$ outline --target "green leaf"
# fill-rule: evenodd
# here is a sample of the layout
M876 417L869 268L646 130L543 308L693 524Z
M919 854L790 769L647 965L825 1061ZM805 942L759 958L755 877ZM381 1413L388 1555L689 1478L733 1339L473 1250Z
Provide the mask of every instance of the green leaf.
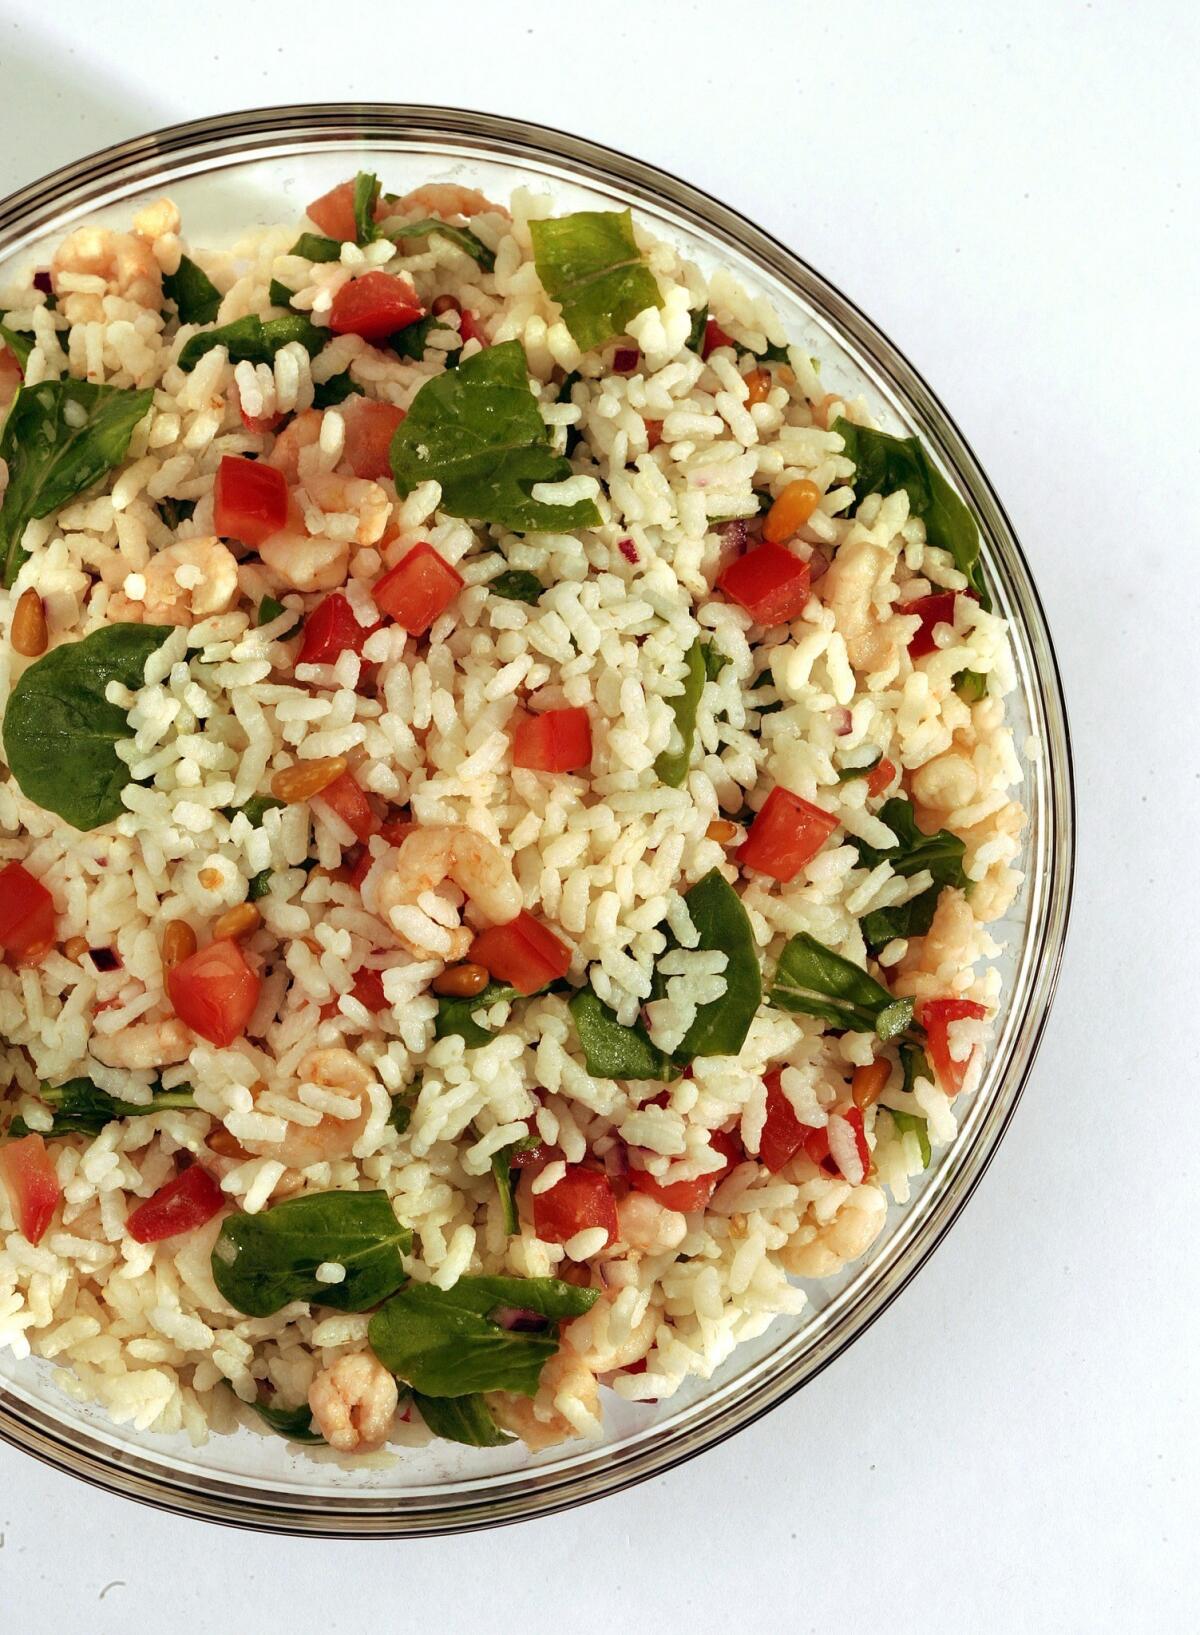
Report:
M338 241L327 236L305 232L301 235L288 253L302 258L314 263L330 263L340 260L341 252L341 245Z
M115 624L104 626L79 641L58 646L29 666L11 694L3 728L4 750L11 771L27 798L81 830L90 830L114 820L124 809L120 794L130 780L129 768L116 753L116 745L131 735L125 710L104 698L110 681L134 690L141 688L146 660L173 631L171 626Z
M134 429L151 407L154 393L149 389L137 391L67 379L46 381L18 388L0 432L0 460L7 466L8 480L0 505L0 553L4 587L10 587L27 555L20 542L28 521L46 517L89 489L124 460Z
M729 960L723 973L727 985L725 995L701 1006L673 1059L685 1063L697 1056L738 1055L761 1000L761 972L749 918L736 892L715 867L686 893L686 903L702 949L725 951Z
M381 188L376 175L360 171L355 178L353 194L353 214L355 226L355 243L362 247L381 236L374 220L374 208Z
M472 231L448 223L436 218L430 218L411 223L404 223L387 235L397 240L435 236L442 237L474 259L484 271L490 272L494 270L495 256Z
M183 521L190 519L196 507L197 501L166 498L157 503L155 508L165 525L173 530L177 529Z
M955 677L954 688L960 698L969 703L977 703L988 695L988 675L968 669L962 671Z
M73 1134L96 1135L108 1124L121 1119L150 1115L173 1108L191 1109L195 1107L194 1095L189 1085L170 1091L156 1090L151 1103L142 1105L122 1100L101 1089L86 1077L78 1077L58 1086L42 1085L37 1097L54 1113L51 1130L40 1132L49 1138Z
M517 996L517 989L491 980L480 993L470 998L439 997L437 1015L435 1019L435 1037L439 1039L451 1036L461 1036L467 1048L475 1048L487 1043L493 1037L490 1032L474 1020L474 1012L487 1008L501 1000L510 1000Z
M735 343L739 350L748 352L759 362L787 363L789 359L788 347L769 342L762 350L756 350L746 346L741 342Z
M249 1405L269 1427L287 1440L310 1445L325 1445L325 1438L313 1428L311 1410L307 1403L294 1407L270 1405L259 1400Z
M363 388L354 381L348 370L331 377L325 381L314 385L313 404L315 408L324 409L338 405L353 395L363 395Z
M628 1080L667 1080L676 1076L669 1058L653 1043L640 1023L627 1027L618 1022L615 1015L589 987L577 991L568 1002L584 1054L588 1073L598 1078Z
M256 618L256 626L260 628L279 618L289 611L286 606L275 598L269 595L263 597L258 608ZM293 623L275 639L284 640L296 634L301 628L304 622L302 614L294 613Z
M928 1133L928 1123L926 1119L909 1113L887 1108L886 1110L890 1115L899 1131L903 1134L911 1131L917 1135L923 1170L927 1169L931 1161L932 1151Z
M0 320L0 340L14 355L23 374L35 344L33 336L15 330Z
M295 292L291 290L277 279L271 278L268 291L270 303L274 306L290 310L293 296Z
M924 1049L917 1045L905 1042L898 1048L903 1077L902 1082L902 1090L907 1093L911 1093L918 1078L926 1079L931 1084L937 1083Z
M231 816L237 812L244 814L252 827L260 827L266 812L273 809L283 809L286 803L271 795L255 795L238 808L227 809L227 814Z
M423 1397L459 1397L492 1390L507 1390L530 1396L536 1392L541 1370L559 1348L557 1334L505 1329L490 1316L504 1308L534 1311L554 1323L586 1313L598 1297L599 1290L583 1289L549 1278L463 1277L449 1290L413 1283L389 1300L371 1317L368 1340L382 1363Z
M520 570L508 570L487 583L489 592L505 599L520 601L529 605L536 604L544 592L544 587L539 579L532 573Z
M807 933L800 933L789 940L780 957L767 1000L778 1009L815 1016L844 1031L875 1032L885 1041L903 1032L912 1023L913 1005L911 999L897 1000L859 966L840 956Z
M473 1394L456 1397L430 1397L414 1392L413 1399L425 1424L435 1437L475 1447L502 1446L515 1439L497 1426L481 1394Z
M728 656L718 649L713 641L701 642L701 651L703 659L706 678L711 681L717 679L724 668L731 662Z
M256 902L269 895L272 876L271 868L267 868L258 873L250 879L247 891L247 901Z
M298 340L312 357L330 340L330 330L316 327L302 314L290 313L285 316L264 321L256 315L248 315L217 328L200 332L186 342L179 355L178 365L185 372L190 372L207 352L218 346L226 347L230 362L272 363L277 352L285 345Z
M942 887L936 884L904 904L871 911L860 920L860 928L867 946L872 953L877 953L894 939L925 935L929 931Z
M423 1075L417 1074L406 1089L392 1096L388 1124L400 1134L406 1133L410 1125L413 1111L421 1088Z
M497 1185L506 1232L511 1236L519 1232L519 1222L516 1204L514 1176L520 1173L513 1163L514 1156L518 1153L532 1150L539 1144L536 1136L527 1136L517 1141L510 1143L493 1154L491 1164L492 1173Z
M448 334L455 334L448 326L439 323L436 315L428 314L423 318L419 319L388 337L386 343L399 357L419 362L423 360L430 334L435 330ZM448 358L451 354L442 354Z
M662 307L663 299L657 283L637 247L629 208L618 212L584 211L529 224L538 276L548 295L560 305L564 322L577 344L584 350L596 349L613 336L624 333L630 320L649 307Z
M854 491L859 505L869 494L889 494L903 488L908 494L911 512L924 520L927 540L933 545L949 552L986 609L991 607L980 569L980 541L978 527L968 507L933 464L918 437L901 438L853 424L840 416L830 429L843 437L846 457L855 464Z
M225 1219L211 1256L212 1275L219 1291L235 1309L251 1317L268 1317L293 1300L307 1301L341 1311L366 1311L391 1295L407 1280L402 1257L411 1250L412 1232L397 1222L389 1199L384 1192L331 1192L303 1194L255 1214L234 1214ZM347 1276L340 1284L317 1282L316 1268L327 1262L343 1264Z
M692 323L686 343L688 349L698 354L702 352L709 314L709 309L707 303L694 313Z
M180 323L208 324L215 320L222 298L216 287L199 266L184 254L175 274L164 276L162 283L164 294L176 304Z
M873 868L883 861L889 862L896 874L909 877L923 870L929 871L937 885L965 886L966 878L962 862L966 846L964 841L946 829L929 836L919 829L911 803L905 798L896 796L885 802L878 815L884 824L897 835L897 845L885 848L876 848L853 836L848 836L848 843L855 847L864 867Z
M843 783L867 776L878 765L882 758L882 751L876 747L872 750L871 757L867 762L851 767L842 768L838 772L838 781Z
M543 530L566 531L599 524L601 515L591 499L568 505L550 505L531 498L533 484L558 482L572 476L569 460L553 452L549 430L530 391L526 358L521 342L515 340L483 350L453 370L434 376L418 391L404 423L397 428L391 447L391 462L399 494L406 497L421 481L436 479L442 490L440 509L450 515L495 523L519 531Z
M681 691L667 699L675 719L675 729L682 746L676 750L669 748L659 753L654 764L656 775L666 785L677 788L682 786L686 779L694 746L697 715L700 701L707 678L707 672L702 644L698 638L692 643L686 655L687 670Z

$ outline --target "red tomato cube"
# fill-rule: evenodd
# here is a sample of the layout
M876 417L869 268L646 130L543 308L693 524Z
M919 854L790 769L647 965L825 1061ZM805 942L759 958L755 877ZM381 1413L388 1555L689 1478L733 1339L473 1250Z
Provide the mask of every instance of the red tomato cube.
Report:
M777 1173L802 1150L812 1162L832 1173L837 1171L830 1158L829 1135L826 1127L809 1126L800 1122L781 1084L782 1069L774 1069L763 1079L767 1092L766 1119L760 1139L759 1157L771 1173Z
M221 939L210 944L171 969L167 978L169 996L178 1017L194 1032L220 1048L225 1048L242 1035L259 999L261 979L247 962L240 946L231 939Z
M373 1013L379 1013L390 1008L383 986L383 973L378 969L363 967L355 973L352 986L352 997Z
M920 1008L920 1021L926 1031L928 1056L940 1087L948 1095L953 1097L961 1091L970 1059L960 1060L950 1054L949 1029L951 1023L968 1018L982 1020L987 1016L987 1008L978 1002L950 998L924 1001Z
M732 346L735 344L732 339L711 316L707 319L701 347L701 357L707 359L711 352L719 348Z
M421 542L375 584L372 593L377 607L413 635L423 634L456 597L464 582L461 576L429 544Z
M325 597L305 620L302 644L296 660L297 664L333 664L346 648L360 654L367 638L378 625L364 626L359 622L347 598L338 592Z
M38 1245L50 1222L62 1193L54 1164L41 1134L33 1133L0 1145L0 1179L7 1189L19 1229L31 1244Z
M722 1167L694 1179L662 1184L646 1171L631 1169L629 1173L630 1184L636 1190L647 1194L665 1207L685 1214L705 1209L719 1185L732 1168L744 1159L745 1154L735 1132L714 1131L710 1135L710 1145L724 1160Z
M469 341L474 340L479 342L481 346L486 348L488 341L478 317L468 309L463 308L460 313L459 334L464 345Z
M572 771L590 765L592 754L592 742L590 721L586 709L579 707L552 710L522 719L515 729L512 754L514 766L552 773Z
M789 622L800 615L809 597L810 566L782 545L767 541L733 560L718 576L716 585L732 599L744 607L759 624L771 626Z
M896 767L890 759L883 757L870 772L867 779L867 790L870 797L877 798L885 792L891 785L896 776Z
M233 455L224 455L219 466L214 487L214 528L219 536L239 540L251 547L256 547L286 524L288 513L288 493L286 480L282 472L264 462Z
M776 786L753 821L746 839L735 855L743 866L766 874L784 883L791 881L803 866L815 857L840 822L836 817L780 786Z
M132 1211L126 1220L126 1230L138 1243L152 1243L190 1231L204 1224L220 1211L226 1200L217 1182L207 1170L197 1164L192 1164Z
M354 242L357 236L354 214L354 198L355 184L352 179L336 186L309 204L306 212L308 216L323 234L340 242Z
M391 404L362 397L353 397L339 407L345 423L344 457L357 477L372 480L391 476L390 447L396 430L406 417L404 410Z
M615 1197L607 1175L602 1171L579 1165L567 1165L565 1175L551 1189L533 1195L534 1226L536 1235L544 1241L561 1244L567 1242L579 1232L601 1226L606 1232L606 1246L616 1240L618 1227Z
M523 909L516 919L503 925L488 928L475 938L470 955L472 961L484 965L494 979L508 984L524 995L532 994L565 975L570 965L570 951L561 940Z
M424 316L424 309L411 283L406 279L375 270L344 284L334 298L330 312L329 327L334 334L354 333L371 342L384 339Z
M351 773L346 771L322 790L316 799L325 801L335 813L353 832L358 842L364 842L380 828L380 820L371 806L367 796Z
M965 595L974 600L979 600L974 591L959 592L943 591L898 606L897 611L906 615L919 614L921 622L908 644L909 657L915 660L938 650L934 635L936 626L943 623L954 626L956 602L958 595Z
M13 861L0 869L0 948L18 963L35 961L49 951L55 941L56 919L53 900L48 889L19 863Z

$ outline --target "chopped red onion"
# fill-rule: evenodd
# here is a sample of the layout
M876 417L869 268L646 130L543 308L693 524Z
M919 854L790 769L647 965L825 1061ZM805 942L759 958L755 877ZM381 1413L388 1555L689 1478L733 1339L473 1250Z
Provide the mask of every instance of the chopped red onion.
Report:
M637 348L619 347L614 352L612 364L612 373L619 375L630 375L634 373L638 366L640 359L640 352Z
M630 538L626 537L618 541L618 548L622 555L633 565L637 565L640 559L636 546Z
M844 706L835 705L828 712L835 736L846 736L852 731L852 720L850 710Z
M719 529L725 542L740 551L745 548L747 541L747 524L745 519L737 518L720 525Z
M490 1312L490 1319L499 1326L510 1332L542 1332L548 1327L548 1319L539 1312L521 1308L501 1306Z
M109 972L122 968L122 960L116 951L108 946L89 949L89 955L96 969L101 972Z
M39 291L48 295L53 293L53 289L49 270L38 270L33 276L33 287Z
M809 558L810 578L810 584L814 583L828 571L829 565L829 560L823 552L814 547Z

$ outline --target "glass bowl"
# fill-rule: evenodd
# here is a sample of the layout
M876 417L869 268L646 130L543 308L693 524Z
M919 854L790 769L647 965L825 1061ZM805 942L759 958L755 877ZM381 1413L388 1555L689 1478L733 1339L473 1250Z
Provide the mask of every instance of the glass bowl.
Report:
M1048 629L1028 567L1000 503L952 420L907 360L845 297L782 245L727 207L656 168L593 143L524 122L458 110L400 105L332 105L245 112L173 127L102 151L33 184L0 203L0 275L46 262L58 238L83 219L125 226L137 205L168 191L182 209L187 236L196 244L226 241L247 225L299 218L307 201L367 165L392 189L401 192L425 180L461 180L499 198L521 184L550 188L562 208L633 208L644 223L707 268L723 261L774 302L792 339L808 343L835 389L864 395L884 429L919 435L981 522L985 568L998 610L1011 620L1018 686L1007 702L1026 772L1025 887L997 936L1008 944L1000 963L1005 982L994 1047L980 1088L962 1109L958 1140L940 1153L864 1259L830 1283L809 1286L813 1301L802 1317L778 1317L760 1339L741 1345L709 1381L694 1381L658 1406L628 1404L606 1393L606 1439L528 1455L522 1447L476 1451L441 1442L401 1454L388 1466L348 1468L303 1456L284 1440L243 1429L195 1449L182 1437L164 1438L109 1423L98 1409L72 1402L52 1381L53 1365L0 1354L0 1436L54 1466L116 1493L207 1520L296 1533L385 1536L467 1530L556 1511L655 1475L724 1439L789 1396L835 1359L896 1297L956 1219L998 1147L1031 1067L1055 988L1070 907L1074 840L1071 758L1060 681Z

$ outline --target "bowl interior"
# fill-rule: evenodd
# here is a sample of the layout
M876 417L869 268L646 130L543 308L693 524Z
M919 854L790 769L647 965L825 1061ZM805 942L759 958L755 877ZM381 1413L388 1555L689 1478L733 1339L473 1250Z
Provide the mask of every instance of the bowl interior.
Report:
M777 1318L762 1336L743 1343L709 1381L694 1380L661 1405L633 1405L606 1392L606 1440L529 1455L521 1449L471 1450L440 1442L370 1466L340 1467L330 1455L300 1456L282 1439L245 1430L202 1446L110 1423L96 1407L70 1401L54 1382L52 1364L0 1355L0 1435L61 1466L118 1491L210 1518L300 1531L401 1533L479 1526L562 1507L654 1473L727 1435L800 1386L851 1341L901 1288L950 1224L985 1168L1020 1093L1050 1001L1065 929L1072 847L1069 753L1057 673L1040 606L1012 531L977 465L946 415L910 367L849 303L795 257L730 211L662 173L592 145L525 125L442 109L267 110L179 128L94 157L0 204L0 286L28 265L44 266L62 233L84 218L124 227L137 205L168 192L182 208L185 235L194 245L228 244L249 227L297 219L310 199L367 165L395 192L429 180L465 182L501 199L520 185L552 191L558 209L634 207L641 221L707 270L722 262L774 302L791 337L821 359L824 378L847 395L862 393L885 429L921 435L972 506L983 530L985 562L997 607L1011 620L1019 687L1006 702L1025 770L1026 883L1008 918L996 928L1004 986L995 1044L981 1088L960 1111L960 1137L940 1153L864 1260L834 1282L809 1286L810 1304L802 1318Z

